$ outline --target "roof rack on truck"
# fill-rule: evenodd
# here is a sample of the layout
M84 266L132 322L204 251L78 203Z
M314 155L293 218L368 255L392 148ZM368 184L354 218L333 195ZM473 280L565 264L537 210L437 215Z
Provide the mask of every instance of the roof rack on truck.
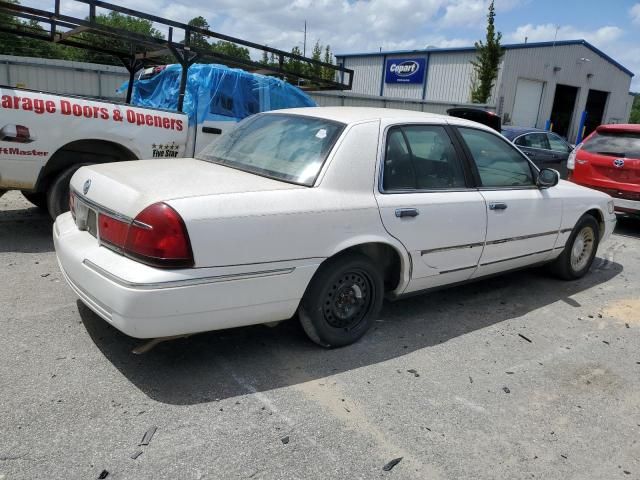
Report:
M182 70L177 110L182 111L189 67L197 61L201 63L218 63L264 74L278 76L298 85L302 90L351 90L354 71L339 65L334 65L209 30L112 4L99 0L73 0L88 7L88 15L83 19L61 13L61 0L55 0L54 11L43 10L0 0L0 12L39 23L44 29L28 29L22 24L0 24L0 31L83 49L92 50L118 58L129 72L130 78L126 101L130 104L135 73L142 68L166 63L167 57L174 57ZM98 22L97 9L122 14L152 22L168 32L167 38L161 38L103 24ZM196 35L233 43L261 54L265 52L276 59L276 63L266 65L255 60L230 56L194 45L191 39ZM99 47L85 41L84 32L110 41ZM300 64L316 68L300 69ZM316 74L318 70L325 74Z

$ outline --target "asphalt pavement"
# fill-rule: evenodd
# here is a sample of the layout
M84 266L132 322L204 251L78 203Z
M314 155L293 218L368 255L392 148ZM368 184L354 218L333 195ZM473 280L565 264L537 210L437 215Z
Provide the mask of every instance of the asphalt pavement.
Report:
M613 237L600 248L591 272L578 282L560 282L541 270L525 271L386 304L373 329L359 344L336 350L324 350L309 342L295 320L272 327L260 326L208 333L164 343L142 356L130 352L141 343L118 332L77 301L59 273L51 236L51 220L14 191L0 198L0 479L390 479L640 479L640 221L622 219Z

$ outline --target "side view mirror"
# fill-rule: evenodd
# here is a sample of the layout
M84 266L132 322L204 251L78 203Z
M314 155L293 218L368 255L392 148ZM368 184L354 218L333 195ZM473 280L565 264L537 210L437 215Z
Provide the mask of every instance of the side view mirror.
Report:
M559 172L553 169L547 168L543 168L538 175L537 181L537 185L540 189L544 189L552 187L558 184L560 176Z

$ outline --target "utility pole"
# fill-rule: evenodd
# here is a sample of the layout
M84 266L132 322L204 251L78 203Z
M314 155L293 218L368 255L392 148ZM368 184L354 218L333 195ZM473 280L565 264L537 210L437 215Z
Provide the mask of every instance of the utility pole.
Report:
M303 51L303 56L307 57L306 56L306 49L307 31L307 22L305 18L304 25L304 32Z

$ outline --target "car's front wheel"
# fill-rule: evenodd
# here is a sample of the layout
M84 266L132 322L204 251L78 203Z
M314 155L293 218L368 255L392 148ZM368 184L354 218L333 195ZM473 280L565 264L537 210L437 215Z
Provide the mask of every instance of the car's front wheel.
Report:
M370 327L383 302L384 286L382 275L370 259L362 254L351 253L330 259L322 264L308 286L299 308L298 315L303 328L312 341L324 347L331 348L352 344L362 337Z
M579 219L570 236L561 255L550 265L552 272L561 278L567 280L572 280L580 278L586 274L590 267L595 257L599 242L599 225L595 218L589 214L585 214Z

